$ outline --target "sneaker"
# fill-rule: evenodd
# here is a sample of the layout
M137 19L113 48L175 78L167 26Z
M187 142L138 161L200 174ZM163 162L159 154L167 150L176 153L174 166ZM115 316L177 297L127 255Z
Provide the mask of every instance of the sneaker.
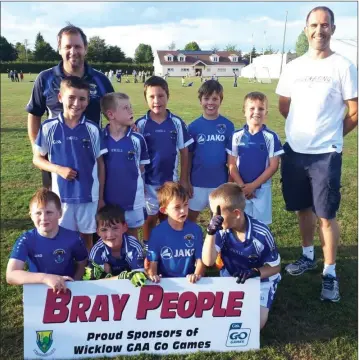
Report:
M339 283L337 278L332 276L333 275L322 275L322 287L320 299L323 301L326 300L333 302L337 302L340 300L339 287Z
M306 271L315 269L317 267L317 263L315 257L312 261L307 257L303 255L298 259L298 260L286 266L285 269L289 274L293 276L297 276L302 274Z

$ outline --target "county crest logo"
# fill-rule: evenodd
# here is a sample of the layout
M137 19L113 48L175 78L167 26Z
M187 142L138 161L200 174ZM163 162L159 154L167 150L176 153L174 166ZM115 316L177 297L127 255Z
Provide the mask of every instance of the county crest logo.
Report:
M185 243L186 247L192 248L194 245L194 238L195 238L193 234L188 234L184 236Z
M216 127L219 134L224 134L226 130L226 125L224 124L218 124Z
M36 343L38 347L41 351L41 353L36 350L38 349L34 349L34 351L36 355L44 357L52 355L54 353L56 349L54 348L49 352L48 352L50 349L53 343L53 331L51 330L44 330L40 331L36 331Z

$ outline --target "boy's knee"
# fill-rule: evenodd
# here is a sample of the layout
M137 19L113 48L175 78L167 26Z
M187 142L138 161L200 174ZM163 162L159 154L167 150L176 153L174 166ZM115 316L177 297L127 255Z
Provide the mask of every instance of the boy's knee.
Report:
M261 306L260 307L260 330L262 330L266 324L266 323L268 319L269 309L265 307Z

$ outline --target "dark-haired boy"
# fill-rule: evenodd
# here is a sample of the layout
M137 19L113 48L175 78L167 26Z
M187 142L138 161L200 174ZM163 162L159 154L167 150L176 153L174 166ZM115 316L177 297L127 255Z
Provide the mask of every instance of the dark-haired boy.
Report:
M198 91L198 96L203 113L199 118L195 120L188 126L188 130L194 141L189 148L189 167L190 171L189 188L190 197L189 206L189 219L195 222L200 212L209 206L209 193L220 185L228 181L227 154L226 147L230 137L234 131L234 126L231 121L219 114L219 109L222 103L223 97L223 87L217 80L209 80L202 84Z
M180 182L186 189L188 186L188 147L193 141L188 132L187 127L181 118L173 114L167 109L167 105L169 97L169 90L167 82L162 78L158 76L152 76L144 83L144 94L149 110L145 115L135 122L139 132L144 136L147 144L151 164L145 165L145 194L146 208L148 216L143 228L143 235L144 241L148 240L152 229L156 226L159 209L156 190L167 181L178 181L178 170L179 154L181 155L180 168Z
M108 150L103 145L99 126L85 118L84 112L89 102L89 94L90 88L88 83L77 77L73 76L62 80L60 86L59 101L63 103L64 111L57 116L42 123L34 146L34 154L33 161L34 165L41 169L52 173L52 190L60 197L62 204L62 217L59 224L69 230L79 231L84 239L88 251L92 246L92 235L96 230L95 214L99 203L103 203L103 193L105 172L102 155Z

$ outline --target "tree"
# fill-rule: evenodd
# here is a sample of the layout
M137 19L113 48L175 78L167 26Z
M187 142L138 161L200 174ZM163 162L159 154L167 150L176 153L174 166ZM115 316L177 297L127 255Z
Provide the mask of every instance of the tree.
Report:
M185 50L199 51L201 50L198 44L196 43L198 42L193 41L187 44L186 45L184 49Z
M107 52L107 46L105 40L100 38L99 36L95 36L90 38L88 43L87 58L89 61L96 62L104 62L106 58Z
M126 57L124 52L117 46L108 46L106 51L105 60L107 62L122 62L124 61Z
M34 58L35 61L48 61L59 60L60 57L58 53L52 48L50 44L46 42L40 32L39 32L36 37L35 43Z
M298 37L296 44L296 52L297 56L300 56L304 54L308 51L309 46L307 37L304 32L303 30L300 35Z
M17 60L20 61L24 62L27 61L27 57L26 50L24 44L18 42L15 44L15 48L16 50L18 55Z
M212 53L214 54L218 52L219 51L219 47L216 45L214 45L211 49Z
M168 50L175 50L176 49L176 45L174 41L172 41L168 47Z
M227 44L224 49L224 51L231 52L237 52L237 50L236 45L232 44Z
M274 54L278 53L278 50L274 51L272 47L271 48L271 44L266 50L265 48L264 55Z
M154 58L151 46L146 44L140 43L142 44L139 44L135 51L134 60L135 63L153 63Z
M244 60L245 58L248 62L253 61L254 58L258 56L258 55L254 46L253 47L251 52L244 55L243 58Z
M5 37L1 36L0 37L0 61L13 61L17 59L17 53L16 49L13 44L9 43Z

